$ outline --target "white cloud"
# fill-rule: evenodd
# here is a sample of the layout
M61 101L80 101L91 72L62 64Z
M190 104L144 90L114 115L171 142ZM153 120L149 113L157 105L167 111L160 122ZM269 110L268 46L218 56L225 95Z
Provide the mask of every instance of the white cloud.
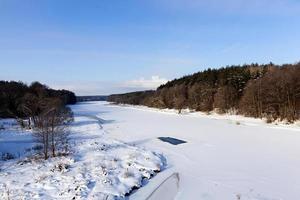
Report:
M141 78L137 80L133 80L125 82L123 85L124 87L133 88L139 88L150 89L154 89L161 85L166 83L168 80L164 78L162 78L158 76L153 76L149 79Z

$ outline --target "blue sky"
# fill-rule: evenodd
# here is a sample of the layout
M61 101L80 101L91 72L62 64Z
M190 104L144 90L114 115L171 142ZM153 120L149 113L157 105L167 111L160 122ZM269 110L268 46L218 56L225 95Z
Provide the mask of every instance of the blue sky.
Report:
M107 0L0 0L0 79L9 80L20 80L28 83L37 80L56 88L64 88L74 90L78 95L95 94L107 94L154 88L165 81L211 67L219 67L234 64L240 64L256 62L261 63L292 63L300 61L300 1L292 0L230 0L224 1L218 0Z

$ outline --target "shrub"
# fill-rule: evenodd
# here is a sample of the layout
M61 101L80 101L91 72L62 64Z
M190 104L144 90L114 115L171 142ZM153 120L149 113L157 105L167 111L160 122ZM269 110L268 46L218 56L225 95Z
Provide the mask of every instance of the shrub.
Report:
M12 154L8 152L4 153L2 153L1 156L1 160L5 161L15 159L16 158L15 155Z

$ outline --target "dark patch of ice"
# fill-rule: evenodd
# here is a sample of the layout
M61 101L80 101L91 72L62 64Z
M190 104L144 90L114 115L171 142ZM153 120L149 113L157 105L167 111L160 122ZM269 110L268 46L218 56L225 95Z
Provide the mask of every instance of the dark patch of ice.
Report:
M165 142L169 143L173 145L177 145L185 143L188 143L186 141L170 137L158 137L158 139L164 142Z

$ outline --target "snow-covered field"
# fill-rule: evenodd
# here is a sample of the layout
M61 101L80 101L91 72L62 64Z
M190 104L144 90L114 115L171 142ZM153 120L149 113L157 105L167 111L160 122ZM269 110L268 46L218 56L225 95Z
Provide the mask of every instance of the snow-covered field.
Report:
M177 199L224 200L295 200L300 198L300 125L284 125L266 124L260 120L236 116L227 116L207 115L196 113L179 115L171 111L161 111L149 108L111 105L101 102L87 104L89 109L97 113L100 118L115 121L103 125L110 136L140 147L144 147L163 154L167 160L167 169L159 174L163 174L169 170L179 172L180 184ZM167 136L188 141L186 143L175 146L156 139L160 137L169 137ZM157 180L156 177L149 182Z
M112 139L106 131L102 128L102 124L109 123L96 117L93 112L89 112L89 105L79 106L72 107L76 116L71 128L72 135L70 141L72 147L70 155L65 157L52 158L46 161L32 157L35 153L34 142L32 137L30 131L23 131L16 126L9 126L13 124L13 120L2 120L5 130L0 131L0 151L14 155L17 159L6 161L0 161L0 200L11 200L24 199L28 200L35 199L98 199L122 199L133 189L141 186L157 172L163 169L165 160L162 156L150 151L141 148L126 144L117 139Z
M178 191L176 199L223 200L295 200L300 198L300 125L282 125L266 124L260 120L234 116L205 115L198 113L177 114L176 112L142 107L122 106L112 105L106 102L89 102L78 104L72 107L76 115L76 120L72 127L72 141L76 147L72 155L67 158L57 158L43 162L32 160L27 162L7 161L0 163L0 199L5 199L8 193L14 199L42 199L72 199L75 195L75 199L98 199L123 195L131 190L133 186L139 185L144 177L149 177L154 171L164 168L143 187L127 198L137 200L147 196L173 172L178 172L180 180L179 189L170 183L157 190L164 196L167 192L171 196ZM171 137L183 140L188 143L174 145L161 141L157 137ZM22 136L22 144L24 149L32 147L32 143ZM3 140L8 136L2 138L0 133L0 145L4 144Z

